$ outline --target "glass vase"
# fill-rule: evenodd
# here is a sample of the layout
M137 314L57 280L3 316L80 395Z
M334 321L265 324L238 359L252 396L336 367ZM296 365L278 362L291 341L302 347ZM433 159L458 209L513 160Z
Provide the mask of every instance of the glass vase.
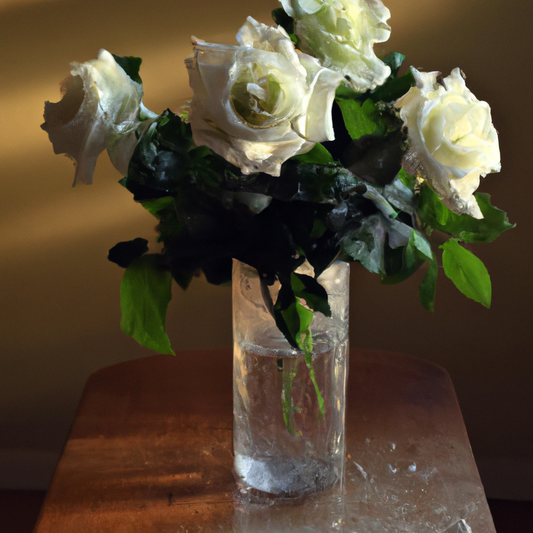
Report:
M245 487L279 497L295 497L322 491L342 481L344 468L345 402L348 356L349 264L341 262L334 263L317 279L327 291L332 314L330 319L316 311L311 327L313 347L311 365L306 364L304 353L293 348L278 329L264 297L266 289L271 295L265 299L275 304L280 283L262 287L257 271L244 263L234 260L233 271L233 324L234 346L233 384L234 406L234 469ZM316 383L324 402L321 410L319 395L311 378L310 366L314 372ZM313 269L306 264L297 272L313 276Z

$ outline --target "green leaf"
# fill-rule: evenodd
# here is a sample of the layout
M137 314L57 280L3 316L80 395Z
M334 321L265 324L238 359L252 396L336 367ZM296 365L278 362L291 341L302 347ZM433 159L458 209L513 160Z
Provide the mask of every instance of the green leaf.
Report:
M170 273L160 267L161 256L157 254L148 254L142 256L131 263L126 270L121 285L121 307L122 313L121 328L123 332L132 337L139 343L148 348L164 354L174 354L171 348L169 339L165 331L165 323L168 304L171 299L171 288L172 278Z
M351 138L356 140L366 135L377 134L382 134L386 131L387 127L386 121L381 117L374 103L371 99L366 99L362 104L357 100L344 98L336 100L341 110L346 128Z
M300 330L300 321L296 306L296 299L291 286L286 283L282 283L279 291L277 300L273 308L273 315L278 329L283 333L285 337L292 346L297 349L299 348L297 337Z
M434 257L430 246L426 239L417 231L413 230L407 245L401 248L401 262L399 259L396 252L393 256L394 262L388 264L387 275L382 276L382 284L389 285L400 283L415 273L426 260L432 261Z
M326 291L315 278L302 274L292 272L291 275L291 285L296 297L304 299L308 307L315 311L321 312L324 316L329 317L331 316L331 310L328 301L328 297Z
M155 217L159 218L159 213L167 209L175 209L175 202L173 196L167 196L153 200L149 200L141 202L142 206Z
M177 237L183 231L183 227L179 220L174 198L170 197L166 197L150 202L142 202L142 205L155 215L159 219L159 223L156 228L159 234L156 242L162 242L164 243ZM181 286L183 284L178 281Z
M293 156L292 159L302 163L321 164L333 163L334 159L328 150L321 144L317 143L309 152L299 155Z
M416 177L409 174L402 168L398 174L398 179L408 188L412 191L414 191L417 182L417 178Z
M137 144L129 164L127 178L120 182L133 194L136 201L152 200L166 196L170 196L181 186L190 180L190 162L188 152L192 143L192 136L189 125L183 123L179 117L167 110L153 122Z
M327 229L327 228L323 220L316 218L313 222L313 228L309 236L313 239L318 239L323 236Z
M290 283L282 283L277 300L274 306L274 316L277 326L294 348L303 350L301 336L307 329L311 323L314 315L312 311L303 306L300 302L300 298L296 295L292 286L292 277L293 273L291 273ZM298 277L294 283L298 286Z
M413 230L410 238L409 245L416 252L420 259L425 260L431 261L433 258L433 253L431 247L429 243L423 236L419 231Z
M489 308L491 301L491 284L490 277L486 268L480 259L460 245L457 239L450 239L439 247L443 250L443 266L446 275L464 295Z
M390 78L396 78L399 70L402 64L405 59L405 55L397 52L392 52L383 59L383 62L391 68L391 73Z
M436 289L436 283L438 270L435 256L429 243L419 231L413 229L408 244L400 250L392 250L388 247L387 268L387 275L382 276L382 284L389 285L398 283L403 281L415 273L425 261L429 261L429 268L419 287L419 297L422 304L428 311L433 311Z
M416 198L412 190L402 182L402 180L397 176L392 182L384 187L383 192L383 196L393 207L410 215L413 216L416 208Z
M277 182L288 177L287 181L294 181L295 189L292 193L291 201L297 200L305 202L337 204L356 187L359 182L348 170L338 163L323 164L295 163L292 160L289 165L282 169L281 175Z
M375 102L381 101L384 102L393 102L408 92L410 88L416 84L414 77L410 70L400 78L390 78L382 85L374 90L370 94L370 99Z
M384 255L385 238L387 233L387 227L383 216L379 213L375 213L363 219L359 227L349 232L342 242L342 251L353 260L358 261L370 272L380 274L384 274L385 270Z
M303 347L301 338L301 334L307 331L313 319L314 315L313 311L308 309L297 300L296 303L296 310L298 314L299 318L299 329L297 333L297 339L299 347L303 350Z
M483 215L483 219L476 219L467 215L460 215L462 230L459 235L460 240L470 243L487 243L492 241L498 237L501 233L516 226L516 224L511 224L505 212L491 205L490 200L490 195L486 193L476 193L475 197Z
M296 348L301 349L301 341L300 336L309 326L313 318L313 312L307 309L297 301L295 301L284 309L279 309L279 314L287 327L283 328L288 330L291 337L290 342ZM274 312L278 311L274 306Z
M142 61L142 59L137 57L131 56L120 56L112 54L114 58L117 63L126 73L133 81L137 83L142 84L142 80L140 77L139 72Z
M342 99L355 99L359 97L365 93L359 93L343 82L337 89L335 93L335 100Z
M159 231L157 242L165 242L166 240L174 238L179 235L183 228L178 218L174 196L165 196L152 200L147 200L139 202L150 214L159 219L159 223L156 229ZM180 281L177 282L182 285ZM110 257L109 259L113 261Z
M505 212L491 205L489 195L484 193L474 194L483 215L483 219L476 219L466 214L458 215L447 208L432 189L425 183L421 188L417 206L417 211L423 223L431 229L436 229L454 237L463 242L470 243L486 243L491 242L503 232L514 227L509 221Z

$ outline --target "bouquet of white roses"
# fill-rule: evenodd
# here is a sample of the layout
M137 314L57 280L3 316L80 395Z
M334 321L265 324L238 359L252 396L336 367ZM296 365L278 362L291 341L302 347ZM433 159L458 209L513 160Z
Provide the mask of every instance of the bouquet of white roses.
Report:
M459 291L488 307L491 296L490 279L484 265L460 243L490 242L511 226L505 214L491 205L488 194L475 194L481 176L501 170L498 141L487 103L478 101L466 86L464 74L457 68L446 78L438 72L422 73L413 68L398 76L404 56L395 52L381 60L374 54L373 44L388 39L390 13L380 0L281 0L282 7L273 11L274 28L248 18L237 34L237 45L220 45L193 38L193 55L185 60L193 93L192 102L176 114L168 109L159 116L144 108L139 58L115 56L102 50L96 60L72 64L71 75L62 82L63 99L58 103L46 103L43 128L48 132L56 153L66 153L77 161L75 182L91 183L97 156L106 148L115 167L125 176L120 182L157 220L162 253L150 254L143 238L117 244L108 257L126 269L121 289L122 329L145 346L164 353L172 352L165 330L166 309L171 297L172 278L184 289L200 269L211 283L229 282L233 257L256 268L264 284L282 283L272 314L290 344L305 351L303 340L309 332L308 310L329 314L327 295L316 279L334 260L357 261L389 285L407 279L425 263L429 266L420 286L420 299L425 308L433 310L438 260ZM427 238L435 229L449 237L437 250ZM305 260L314 268L314 277L294 273Z

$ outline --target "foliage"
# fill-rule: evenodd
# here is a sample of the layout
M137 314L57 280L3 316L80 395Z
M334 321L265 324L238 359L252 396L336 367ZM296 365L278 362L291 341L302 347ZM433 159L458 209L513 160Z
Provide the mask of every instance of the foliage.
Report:
M123 289L124 329L146 346L165 351L171 350L164 333L163 309L170 300L163 269L185 290L197 271L202 271L210 283L221 284L230 282L232 257L253 266L266 283L281 282L281 290L273 308L276 324L292 346L306 352L306 343L311 342L310 327L314 312L329 313L327 295L316 279L335 259L360 262L369 270L381 276L383 284L394 284L407 279L425 263L429 266L419 288L420 303L428 310L433 310L437 275L437 256L425 235L437 230L453 237L442 246L444 271L461 292L486 306L490 305L490 280L479 260L458 243L489 242L511 226L503 212L492 206L487 194L478 194L477 199L484 218L480 220L451 212L429 186L401 168L407 142L402 123L390 102L405 93L414 82L411 72L397 78L403 56L393 52L385 60L393 70L388 80L375 90L360 94L344 84L337 90L334 113L335 141L318 144L309 152L295 156L284 163L279 178L261 173L247 175L205 146L195 147L190 126L183 117L168 110L155 119L139 141L131 159L127 175L121 182L148 211L158 219L158 239L165 246L157 261L138 240L119 244L110 253L110 259L127 268ZM132 314L133 303L144 311L153 306L157 319L142 326L141 316ZM298 274L293 271L306 260L314 267L315 278ZM268 205L258 212L253 208L254 200L270 198ZM280 23L290 30L290 21L279 11Z

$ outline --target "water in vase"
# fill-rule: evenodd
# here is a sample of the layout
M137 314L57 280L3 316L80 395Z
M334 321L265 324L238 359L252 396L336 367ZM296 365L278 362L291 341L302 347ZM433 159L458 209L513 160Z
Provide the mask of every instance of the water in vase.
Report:
M342 477L344 455L344 390L347 349L347 341L333 343L319 336L314 339L312 365L317 385L324 401L322 410L304 354L293 349L282 339L279 349L270 343L268 348L247 342L234 343L234 436L235 470L244 483L260 491L280 496L297 496L323 490L333 485Z

